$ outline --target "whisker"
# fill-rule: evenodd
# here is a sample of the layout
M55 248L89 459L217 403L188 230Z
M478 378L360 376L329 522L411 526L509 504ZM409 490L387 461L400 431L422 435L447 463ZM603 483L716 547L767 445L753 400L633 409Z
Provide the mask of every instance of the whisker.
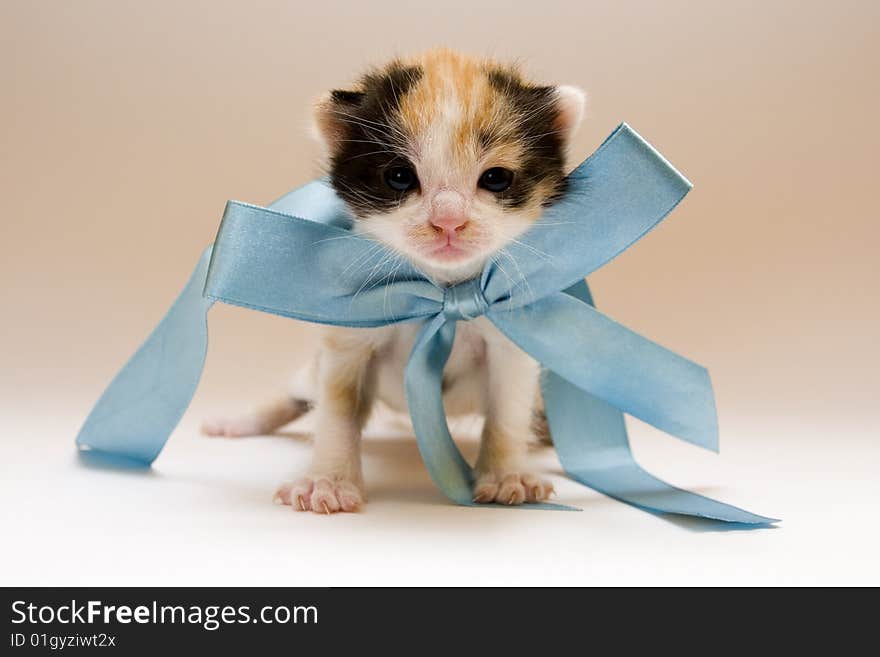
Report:
M553 259L550 255L526 243L514 238L509 241L516 244L528 249L537 256L541 257L547 261L552 263Z

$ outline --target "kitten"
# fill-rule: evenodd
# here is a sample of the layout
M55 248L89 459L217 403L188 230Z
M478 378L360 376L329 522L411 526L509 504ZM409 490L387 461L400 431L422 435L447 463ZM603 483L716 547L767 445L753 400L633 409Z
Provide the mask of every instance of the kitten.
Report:
M356 218L355 230L401 254L438 284L448 285L477 276L490 258L497 257L504 266L503 247L522 234L565 189L565 154L570 138L582 118L585 96L578 88L534 85L514 67L438 49L414 58L396 60L363 76L353 88L329 92L315 105L315 126L326 150L330 182ZM326 513L357 510L364 502L360 455L361 429L376 398L404 412L403 370L420 326L409 323L373 329L323 328L320 353L293 395L244 418L206 423L208 434L233 436L268 433L309 410L313 398L316 421L312 466L305 477L278 490L275 500L299 510ZM449 415L477 412L486 417L475 473L474 501L516 504L542 501L552 493L552 485L527 469L526 450L535 435L534 409L540 410L539 365L482 318L459 324L452 353L444 372L444 403Z

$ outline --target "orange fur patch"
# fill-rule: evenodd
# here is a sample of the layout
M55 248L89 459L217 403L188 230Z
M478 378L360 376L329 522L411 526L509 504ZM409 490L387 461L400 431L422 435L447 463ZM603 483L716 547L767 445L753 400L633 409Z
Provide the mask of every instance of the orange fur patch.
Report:
M492 60L469 57L447 49L429 51L401 63L420 67L422 75L419 81L401 100L398 112L402 128L418 143L427 138L432 127L445 123L448 130L451 165L461 167L487 156L491 156L491 166L514 167L522 156L522 145L516 142L514 132L504 133L516 120L516 109L512 107L506 97L490 84L488 74L489 70L502 69L520 78L514 69L503 67ZM483 140L489 137L500 144L487 153Z

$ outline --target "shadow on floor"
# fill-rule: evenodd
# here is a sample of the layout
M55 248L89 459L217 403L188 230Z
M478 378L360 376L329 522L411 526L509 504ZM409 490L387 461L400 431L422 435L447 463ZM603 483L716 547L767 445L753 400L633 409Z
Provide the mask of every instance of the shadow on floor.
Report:
M367 471L366 494L370 502L388 502L402 505L451 509L451 505L431 480L423 464L415 439L410 435L372 436L364 437L362 451L365 470ZM80 450L77 455L78 463L86 468L125 475L156 477L177 482L186 482L216 489L224 496L242 501L242 482L208 472L198 475L169 475L160 473L143 463L115 455L89 450ZM708 533L755 529L756 526L714 521L702 518L657 513L640 509L654 517L691 532ZM311 442L311 435L303 432L286 431L267 436L256 437L264 440L294 442L305 450ZM475 438L455 440L464 456L471 464L475 460L479 445ZM580 508L606 503L623 504L603 495L575 501ZM249 486L244 497L250 500L264 499L268 493L264 487ZM479 521L502 522L500 514L484 515ZM712 487L696 487L693 492L708 494L718 489ZM558 467L543 471L564 478L566 474ZM204 438L207 440L237 442L245 438ZM533 452L548 454L551 447L535 447Z

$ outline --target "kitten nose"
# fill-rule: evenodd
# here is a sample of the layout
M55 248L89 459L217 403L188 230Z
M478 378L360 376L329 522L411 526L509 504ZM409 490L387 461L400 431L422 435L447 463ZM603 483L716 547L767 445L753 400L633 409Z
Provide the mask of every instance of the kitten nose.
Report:
M433 215L430 220L431 225L450 235L462 230L468 222L467 218L460 214L445 214L443 215Z
M464 228L468 221L465 210L465 201L461 194L449 189L436 193L432 200L430 221L431 225L447 234L451 235Z

